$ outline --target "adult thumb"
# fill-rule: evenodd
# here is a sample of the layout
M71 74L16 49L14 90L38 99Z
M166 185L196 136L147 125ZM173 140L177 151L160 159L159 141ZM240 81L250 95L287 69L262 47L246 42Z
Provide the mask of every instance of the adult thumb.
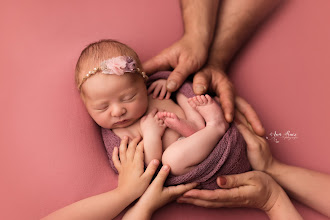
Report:
M217 183L220 188L230 189L231 188L236 188L243 185L247 185L248 179L249 181L250 176L249 172L245 173L237 174L233 175L229 175L219 176L217 179Z
M143 68L143 70L148 74L146 75L150 75L158 71L168 70L171 67L168 61L163 55L162 53L161 53L156 56L150 59L142 64Z
M186 79L193 71L189 66L187 66L181 62L178 65L172 72L169 76L167 80L167 89L169 92L173 92L177 90L183 83Z
M208 90L211 79L211 73L204 71L206 70L202 70L195 74L195 75L193 79L193 88L194 92L196 95L200 95L206 93Z

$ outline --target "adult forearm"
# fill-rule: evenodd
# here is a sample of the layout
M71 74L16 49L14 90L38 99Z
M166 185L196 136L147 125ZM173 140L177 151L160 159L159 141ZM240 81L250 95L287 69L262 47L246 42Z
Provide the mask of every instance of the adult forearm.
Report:
M205 47L209 48L210 45L213 39L215 24L217 19L217 15L219 0L181 0L181 5L182 13L184 24L184 32L186 36L192 37L196 39L196 43L202 43Z
M330 212L329 208L330 204L330 175L294 166L291 166L275 161L272 167L268 170L266 172L270 175L286 190L289 195L304 204L308 206L329 217L330 217Z
M288 197L285 192L281 189L281 192L278 197L275 203L271 209L266 211L266 213L271 220L282 220L286 219L295 220L299 220L303 219L296 209L295 208Z
M225 69L235 54L256 28L275 7L279 4L281 0L234 0L236 1L228 0L222 0L220 3L220 7L214 39L210 52L210 63L220 65Z

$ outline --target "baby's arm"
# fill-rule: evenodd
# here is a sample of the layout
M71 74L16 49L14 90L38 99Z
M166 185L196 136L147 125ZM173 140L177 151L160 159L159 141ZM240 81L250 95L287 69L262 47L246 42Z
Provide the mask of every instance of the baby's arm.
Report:
M127 137L122 140L119 150L115 147L113 155L113 159L115 166L119 173L118 182L118 187L111 191L84 199L58 210L44 218L45 220L54 219L59 219L63 220L68 219L112 219L117 216L120 212L135 200L142 195L147 188L159 164L159 161L155 160L151 162L144 173L143 152L143 142L140 142L137 146L138 139L134 139L127 148L128 137Z
M140 125L142 133L144 143L144 147L145 163L148 164L151 160L156 159L161 160L163 150L162 149L162 137L164 133L166 127L163 121L158 118L157 114L156 114L158 110L157 109L153 109L149 114L141 118Z
M171 95L171 92L167 91L166 86L166 80L164 79L159 79L151 84L148 88L148 94L154 93L153 94L153 98L157 98L162 100L163 99L169 99Z

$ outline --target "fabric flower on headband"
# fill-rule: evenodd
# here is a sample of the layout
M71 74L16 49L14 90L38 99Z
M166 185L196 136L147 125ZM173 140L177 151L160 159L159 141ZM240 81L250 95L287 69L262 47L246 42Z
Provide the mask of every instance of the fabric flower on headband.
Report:
M135 60L131 57L127 56L117 56L119 57L114 57L109 59L102 62L101 63L99 67L95 67L84 76L81 82L78 87L78 90L81 91L81 87L84 82L90 77L94 75L99 72L101 72L104 74L113 74L121 76L125 73L131 73L135 72L141 74L145 81L147 81L148 77L145 72L141 71L139 67L137 69Z
M126 56L117 56L119 57L114 57L110 59L104 61L100 64L100 68L104 74L109 74L122 75L126 72L132 72L136 71L136 64L134 60L130 57Z

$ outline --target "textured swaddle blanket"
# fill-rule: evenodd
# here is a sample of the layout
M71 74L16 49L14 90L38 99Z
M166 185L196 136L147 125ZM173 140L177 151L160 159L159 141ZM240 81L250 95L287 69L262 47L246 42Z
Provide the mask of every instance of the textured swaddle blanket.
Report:
M248 161L246 150L246 144L243 138L234 124L231 124L229 128L210 154L207 158L186 174L178 176L169 175L165 183L167 186L171 185L175 185L193 182L199 182L199 188L208 189L212 190L213 189L219 188L216 182L216 178L221 175L235 174L249 171L251 167ZM117 173L117 171L112 160L112 155L114 147L120 145L120 138L114 134L111 130L102 128L102 133L103 139L112 169ZM179 91L189 98L195 96L192 89L192 84L189 82L185 82ZM159 72L149 77L148 84L149 85L154 81L160 79L166 79L171 72L166 71Z

